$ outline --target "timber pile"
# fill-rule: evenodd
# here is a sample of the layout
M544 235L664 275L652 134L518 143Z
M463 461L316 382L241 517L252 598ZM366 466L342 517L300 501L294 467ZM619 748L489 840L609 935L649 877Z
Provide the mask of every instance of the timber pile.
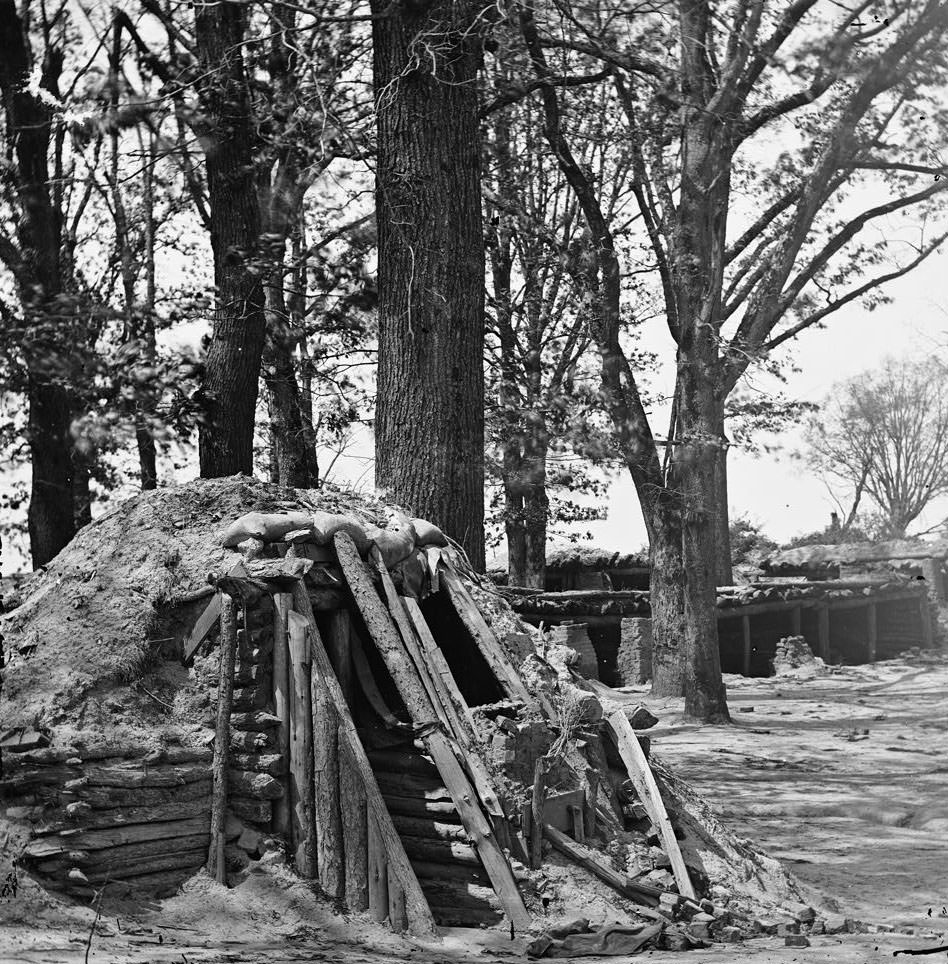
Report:
M656 779L632 720L556 674L533 650L530 633L499 597L470 582L464 561L436 526L329 492L288 494L247 480L222 480L140 496L114 524L101 523L112 543L88 553L93 534L86 530L50 568L60 583L41 578L8 623L15 656L10 674L17 712L5 718L2 835L19 844L8 851L46 885L86 899L108 879L110 893L168 894L201 865L231 885L281 843L299 875L353 910L418 934L431 933L436 924L489 924L500 921L522 933L540 913L569 909L569 895L547 907L539 895L565 859L569 878L609 893L617 914L672 920L669 894L695 904L716 884L739 894L742 880L706 872L719 853L730 853L744 874L750 860L773 885L774 902L794 893L788 877L699 812L664 775ZM127 565L131 543L159 548L165 573L170 565L192 575L159 597L134 596L145 613L131 615L127 598L111 606L108 591L133 595L134 589L108 568L112 557ZM221 547L187 556L196 505L201 512L227 511L203 537ZM87 592L72 585L79 571L98 573ZM125 631L127 650L149 658L129 661L116 640ZM37 711L29 717L28 687L36 683ZM103 655L95 652L95 632L109 634ZM151 517L161 520L160 540L146 524ZM109 738L110 712L120 719ZM45 671L57 685L37 682Z

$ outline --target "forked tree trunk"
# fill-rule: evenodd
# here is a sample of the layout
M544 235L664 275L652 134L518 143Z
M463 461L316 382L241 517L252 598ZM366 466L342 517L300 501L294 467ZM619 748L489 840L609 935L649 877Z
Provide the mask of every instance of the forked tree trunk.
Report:
M483 339L484 245L481 217L477 76L479 61L474 24L480 7L466 0L455 4L440 0L423 7L393 7L385 0L373 0L374 80L378 137L376 180L378 232L379 330L376 421L376 483L391 499L432 520L463 545L476 569L484 568L484 430Z
M252 472L254 424L265 329L264 298L260 267L250 262L260 257L261 220L254 176L254 135L243 55L246 7L238 2L195 6L195 34L203 78L200 91L205 120L201 127L205 142L211 237L215 267L216 303L213 331L206 358L204 386L205 418L199 429L200 473L205 478Z

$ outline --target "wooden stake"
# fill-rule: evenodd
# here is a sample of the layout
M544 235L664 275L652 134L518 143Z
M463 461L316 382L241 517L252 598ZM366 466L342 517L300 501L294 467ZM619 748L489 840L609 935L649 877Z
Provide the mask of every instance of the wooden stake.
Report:
M334 542L341 567L357 605L405 705L416 724L437 723L435 713L414 665L388 612L383 605L372 583L370 575L351 538L345 532L334 535ZM480 808L475 792L441 729L436 727L422 736L425 748L436 764L460 816L509 918L514 926L522 930L530 926L531 921L506 858L498 844L490 824Z
M554 848L568 857L605 883L627 898L645 906L655 907L659 904L658 895L662 892L657 888L651 888L646 885L638 885L622 876L598 859L584 846L571 840L566 834L547 824L544 828L544 834L550 841Z
M344 856L339 795L338 719L327 688L317 667L313 666L311 674L311 697L313 710L314 808L318 875L321 888L329 897L340 898L344 896Z
M358 768L346 741L343 725L339 723L337 738L339 750L339 793L341 804L340 809L344 863L345 901L351 911L365 911L369 906L368 883L368 867L367 814L365 790L359 777Z
M540 757L535 764L532 792L532 797L530 827L530 863L531 869L536 870L542 866L542 845L544 821L544 807L546 796L549 761L546 757Z
M875 603L870 603L866 610L867 618L867 656L869 662L875 662L876 658L877 640L878 636L877 625L877 608Z
M290 693L290 782L292 841L296 871L303 877L314 878L317 872L315 842L311 688L310 679L311 655L307 621L297 613L290 612L288 618L290 669L291 682Z
M229 594L221 593L220 608L221 642L217 715L212 773L213 783L209 849L207 865L209 873L220 883L226 883L225 834L230 737L230 715L233 699L233 681L236 657L237 627L235 602Z
M290 724L289 655L287 633L287 619L292 606L292 594L278 593L274 595L273 637L273 685L274 715L281 719L276 734L278 752L283 754L285 763L284 773L288 772L290 757ZM273 803L273 832L289 837L290 832L290 795L287 793Z
M791 611L791 634L795 636L800 636L802 633L802 608L799 606L795 606Z
M385 856L389 866L394 868L405 895L409 932L420 937L433 937L437 935L437 928L429 907L407 856L399 834L394 827L339 684L322 643L305 586L300 583L294 589L294 605L308 622L312 659L327 687L338 716L340 733L355 765L365 793L367 809L367 833L373 830L381 839ZM371 866L369 872L369 887L371 899ZM371 860L371 847L367 842L367 850Z
M669 818L650 767L633 729L622 709L616 708L606 716L607 725L615 738L617 748L641 803L645 807L654 828L659 832L681 895L693 899L697 898Z

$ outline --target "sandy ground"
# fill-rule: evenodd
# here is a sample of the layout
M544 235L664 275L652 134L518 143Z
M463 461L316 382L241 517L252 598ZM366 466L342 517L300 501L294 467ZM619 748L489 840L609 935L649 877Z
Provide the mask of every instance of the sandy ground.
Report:
M701 728L681 722L680 702L652 700L632 690L625 699L647 702L662 722L653 730L654 750L700 791L732 827L784 861L809 889L813 904L871 923L915 929L915 934L879 933L813 937L809 948L789 948L773 937L684 953L645 952L637 957L669 964L715 962L874 964L892 958L894 951L948 943L948 881L945 876L948 827L948 655L935 660L901 660L835 671L819 677L763 680L727 679L734 726ZM99 964L233 962L244 964L320 961L360 964L523 961L525 940L497 931L448 930L438 945L404 940L363 919L335 915L287 872L275 867L230 891L197 877L179 897L143 908L108 907L97 925L87 960ZM90 909L64 906L27 884L14 898L3 898L5 926L0 927L0 961L4 964L71 964L84 961L94 915ZM925 960L945 960L944 951Z

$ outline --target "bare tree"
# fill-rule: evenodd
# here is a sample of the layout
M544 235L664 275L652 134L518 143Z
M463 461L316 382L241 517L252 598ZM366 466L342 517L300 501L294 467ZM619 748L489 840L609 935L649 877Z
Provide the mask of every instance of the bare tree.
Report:
M882 538L900 538L933 500L948 493L948 389L941 366L932 360L919 362L889 360L878 370L867 372L836 387L824 404L822 414L813 421L810 443L810 463L840 484L852 503L848 517L853 519L863 497L868 497L884 518Z
M936 0L901 2L886 20L873 20L870 0L828 17L810 0L779 6L760 0L719 3L661 4L638 16L626 47L616 26L619 7L521 4L517 16L545 113L545 131L591 230L598 261L600 308L594 331L602 359L602 388L643 508L651 548L653 617L657 628L653 688L660 693L684 693L688 714L707 721L728 719L719 661L715 609L715 520L721 492L716 472L724 437L724 405L748 366L853 301L876 298L879 286L912 270L942 244L946 231L920 231L914 250L882 249L859 238L865 226L913 208L934 215L946 185L942 164L904 155L902 137L919 131L909 104L926 103L944 75L945 4ZM561 102L568 99L561 74L564 51L568 72L588 76L590 64L608 67L624 117L624 134L635 155L637 198L660 281L669 331L675 343L676 377L672 423L663 457L642 401L635 373L619 342L622 263L611 225L576 157ZM873 178L892 195L883 203L860 209L854 190ZM780 153L759 146L764 135L790 138Z

